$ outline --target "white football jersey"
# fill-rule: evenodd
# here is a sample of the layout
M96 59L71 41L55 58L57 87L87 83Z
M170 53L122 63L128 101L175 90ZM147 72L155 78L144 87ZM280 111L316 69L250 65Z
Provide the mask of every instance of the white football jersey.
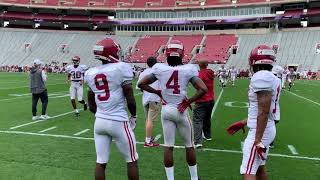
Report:
M79 65L79 66L75 68L74 65L68 65L66 69L67 73L71 75L70 78L71 81L76 81L83 80L85 71L88 69L87 66L83 65Z
M144 102L142 102L144 106L149 102L160 102L160 97L157 95L152 93L146 92L148 91L143 91L143 96L142 101ZM141 80L142 79L148 75L150 75L152 73L152 69L150 68L145 69L139 76L139 79L137 83L138 84ZM161 89L160 88L160 86L159 81L156 81L150 85L153 88L157 90Z
M288 79L294 80L296 77L297 73L295 72L289 72L288 77Z
M95 115L98 118L109 120L124 121L128 121L128 114L126 110L126 101L122 87L123 83L126 81L132 81L133 77L133 71L130 65L122 62L117 63L112 63L99 66L89 69L85 74L85 80L90 88L95 94L95 100L97 107L97 111Z
M237 69L230 69L230 75L233 77L237 76L237 71L238 73Z
M224 77L228 76L227 75L227 71L224 67L223 70L221 67L218 71L219 76Z
M282 78L287 78L287 76L289 72L289 70L284 70L282 74Z
M280 80L269 71L259 71L253 75L250 82L248 95L249 101L248 116L247 127L255 129L257 125L258 107L258 105L257 92L262 91L271 91L272 93L272 97L270 109L270 112L268 116L268 120L267 127L273 126L274 124L274 120L277 120L277 112L279 109L279 98L281 90L281 85Z
M156 77L159 80L163 98L167 103L169 105L177 107L183 100L187 95L188 84L190 80L194 77L198 77L198 70L196 66L191 64L182 65L176 66L173 67L165 64L158 64L160 63L156 64L152 67L153 73Z

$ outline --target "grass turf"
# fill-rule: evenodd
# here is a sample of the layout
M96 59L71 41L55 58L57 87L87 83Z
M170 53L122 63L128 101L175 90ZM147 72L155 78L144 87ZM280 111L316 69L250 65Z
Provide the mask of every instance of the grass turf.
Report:
M95 162L95 153L93 137L93 130L94 116L89 112L82 112L78 120L72 113L49 120L13 129L11 127L31 122L31 98L28 87L28 75L16 73L0 73L0 112L1 116L0 127L0 179L15 180L84 180L93 179L93 173ZM320 124L319 120L320 110L319 81L297 81L291 92L283 91L280 99L281 107L281 121L277 126L277 138L274 149L269 152L273 154L290 155L285 157L270 156L267 165L270 179L320 179L320 148L318 128ZM239 168L241 161L241 143L247 135L240 133L230 137L224 130L232 122L246 117L248 110L244 107L247 99L248 80L243 79L236 82L236 87L227 87L222 91L216 84L216 99L221 93L221 97L213 117L213 141L204 143L204 147L207 151L197 149L197 155L199 171L202 180L227 179L241 179ZM49 98L48 115L53 116L72 111L68 93L69 88L65 81L65 75L49 75L48 86ZM138 144L140 178L144 180L148 179L165 180L165 174L162 162L163 156L162 148L145 148L140 144ZM110 160L107 170L108 180L126 180L126 165L113 143ZM175 179L180 180L190 179L183 149L175 149L174 155L175 161ZM135 132L138 142L144 142L144 115L141 100L141 93L136 89L136 96L138 115L138 124ZM161 124L159 120L155 125L154 134L162 134ZM287 145L293 145L299 154L294 156L288 148ZM91 130L78 136L73 135L85 129ZM55 126L55 129L42 133L40 131ZM298 159L293 157L315 157L315 159ZM234 107L225 106L227 102L233 102ZM234 150L223 152L218 152L218 150ZM60 135L55 138L51 135ZM181 144L178 138L177 145ZM311 102L303 98L313 100ZM41 110L39 102L38 110ZM30 135L25 133L35 133ZM161 137L160 142L164 142ZM25 134L16 134L21 132Z

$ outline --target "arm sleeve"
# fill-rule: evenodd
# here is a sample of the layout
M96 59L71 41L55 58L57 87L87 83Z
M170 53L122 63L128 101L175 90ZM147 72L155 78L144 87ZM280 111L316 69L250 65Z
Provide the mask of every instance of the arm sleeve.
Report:
M262 76L261 74L257 74L259 75L253 77L251 81L251 86L253 90L255 93L261 91L272 91L273 83L274 77L273 79L270 75L266 76Z
M46 82L47 80L47 76L45 71L43 69L42 71L42 75L41 73L43 81Z

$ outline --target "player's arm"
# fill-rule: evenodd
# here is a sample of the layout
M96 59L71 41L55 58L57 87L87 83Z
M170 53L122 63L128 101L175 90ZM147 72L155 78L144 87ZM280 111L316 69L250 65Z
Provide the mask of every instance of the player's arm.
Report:
M255 93L257 93L258 105L258 110L257 123L255 139L255 145L261 143L262 137L264 133L268 121L268 117L270 110L272 96L272 92L270 91L259 91Z
M206 94L208 90L207 87L204 83L199 77L195 76L190 80L190 81L193 86L196 90L196 93L189 99L190 103L191 103L202 97L205 93Z
M155 75L153 74L149 74L151 75L148 75L139 81L138 86L141 90L156 94L161 97L161 91L155 89L150 86L153 82L157 81L157 79Z
M136 102L134 96L132 85L131 81L125 81L124 83L123 81L122 87L124 94L125 97L127 102L127 106L130 113L132 117L136 117Z
M95 114L97 110L97 108L95 100L95 95L93 91L89 88L87 96L88 98L88 102L89 110L93 113Z

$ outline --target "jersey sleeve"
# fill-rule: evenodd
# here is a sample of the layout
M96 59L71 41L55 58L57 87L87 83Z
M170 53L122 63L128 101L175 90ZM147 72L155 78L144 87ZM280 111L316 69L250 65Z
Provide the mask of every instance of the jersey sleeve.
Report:
M122 75L122 78L121 83L125 82L126 81L131 81L133 78L134 74L132 69L130 65L125 63L122 63L120 67L120 71Z
M250 85L253 90L255 93L261 91L272 91L274 81L273 74L271 73L262 73L258 72L252 77Z
M150 75L151 74L153 74L158 80L161 72L161 64L158 63L156 64L152 67Z
M191 65L190 63L189 70L190 73L188 74L190 75L190 79L194 77L198 77L199 76L199 72L196 66L195 65Z
M71 67L69 66L66 67L66 72L69 73L70 73Z
M87 71L89 69L86 65L82 65L81 68L83 73Z

